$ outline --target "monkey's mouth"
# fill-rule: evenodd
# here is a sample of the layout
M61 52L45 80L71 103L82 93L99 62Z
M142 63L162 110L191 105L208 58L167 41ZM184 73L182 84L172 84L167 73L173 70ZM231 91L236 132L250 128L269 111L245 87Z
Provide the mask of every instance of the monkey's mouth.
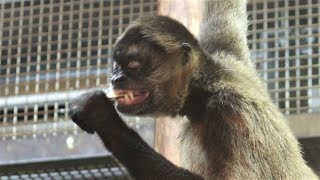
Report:
M149 93L148 91L144 90L110 90L107 95L110 98L115 99L115 101L119 104L117 105L125 106L129 106L138 104L142 102L148 97Z

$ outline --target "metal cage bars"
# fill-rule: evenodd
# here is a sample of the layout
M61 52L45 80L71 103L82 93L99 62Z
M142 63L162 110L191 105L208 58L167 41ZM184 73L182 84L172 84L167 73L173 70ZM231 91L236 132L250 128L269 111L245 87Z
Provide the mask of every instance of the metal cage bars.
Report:
M320 77L319 73L320 69L320 46L319 42L320 32L320 11L320 0L303 0L296 1L274 0L263 1L257 0L251 3L248 7L250 23L250 27L249 44L252 50L252 55L259 73L265 81L271 95L275 102L285 114L294 114L320 112L320 85L319 83Z
M21 1L1 1L0 6L0 84L0 132L3 137L15 137L25 131L19 130L27 125L34 125L32 133L43 132L38 128L38 124L51 123L53 132L58 131L61 123L71 131L76 131L77 127L64 121L68 119L66 112L69 100L90 88L98 86L105 87L107 83L108 71L108 60L110 56L112 44L127 26L129 22L144 14L152 14L156 12L157 4L156 0L121 0L117 1L83 0L25 0Z

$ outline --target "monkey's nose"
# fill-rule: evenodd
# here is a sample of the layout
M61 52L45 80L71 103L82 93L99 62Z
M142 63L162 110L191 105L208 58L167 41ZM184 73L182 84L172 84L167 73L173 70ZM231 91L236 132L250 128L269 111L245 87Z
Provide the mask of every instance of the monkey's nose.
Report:
M126 81L128 79L126 75L120 74L122 75L115 75L111 77L111 82L114 84L120 83Z

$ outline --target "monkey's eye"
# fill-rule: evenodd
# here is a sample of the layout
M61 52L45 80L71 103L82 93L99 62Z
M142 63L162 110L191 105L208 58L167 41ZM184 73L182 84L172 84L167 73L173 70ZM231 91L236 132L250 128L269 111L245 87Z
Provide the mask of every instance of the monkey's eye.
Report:
M128 68L133 69L137 69L141 68L141 63L137 61L132 61L128 64Z

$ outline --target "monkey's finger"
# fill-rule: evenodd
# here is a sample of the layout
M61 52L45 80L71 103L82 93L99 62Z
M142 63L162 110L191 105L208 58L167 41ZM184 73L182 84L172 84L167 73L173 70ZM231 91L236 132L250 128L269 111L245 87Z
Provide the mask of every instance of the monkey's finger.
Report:
M71 104L70 108L67 109L69 117L71 118L69 119L73 119L72 120L77 118L77 116L78 108L76 106L72 105Z
M85 122L80 120L74 119L73 118L73 122L77 124L80 128L81 129L86 132L90 134L94 134L94 130L93 130L90 128L88 126Z
M83 130L90 134L94 134L94 131L90 128L88 126L83 119L82 121L81 118L79 116L79 108L76 106L72 106L69 110L68 114L69 114L70 119L75 123Z
M94 132L85 122L85 121L77 119L78 118L74 118L71 120L81 128L79 129L81 129L86 132L90 134L94 134Z

